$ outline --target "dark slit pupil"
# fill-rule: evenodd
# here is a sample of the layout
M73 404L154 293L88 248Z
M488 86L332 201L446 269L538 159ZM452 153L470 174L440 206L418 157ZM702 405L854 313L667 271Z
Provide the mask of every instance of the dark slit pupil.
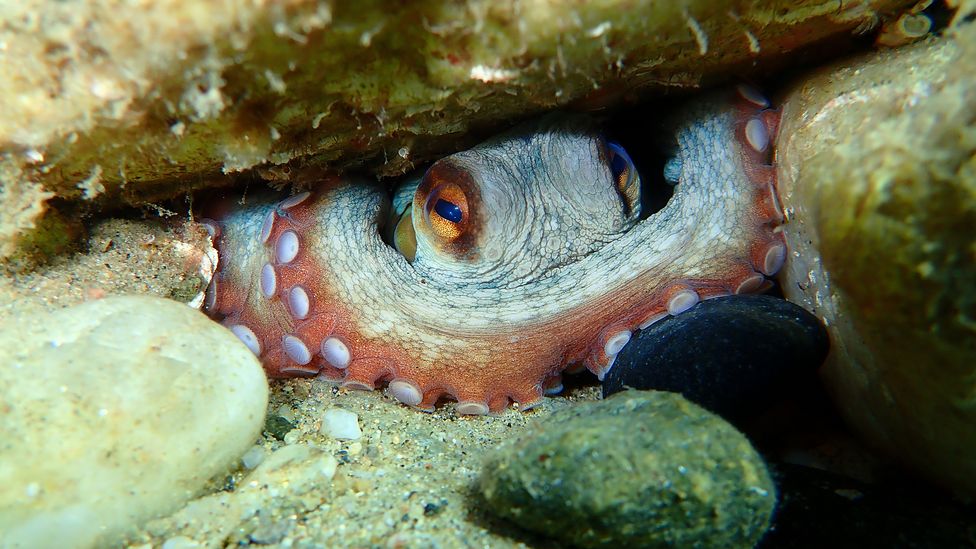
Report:
M434 206L434 210L438 215L447 220L454 223L459 223L462 219L463 215L459 206L443 199L438 199Z
M612 174L615 179L620 183L622 177L627 171L629 169L629 165L626 159L622 155L612 152L611 155L610 165Z

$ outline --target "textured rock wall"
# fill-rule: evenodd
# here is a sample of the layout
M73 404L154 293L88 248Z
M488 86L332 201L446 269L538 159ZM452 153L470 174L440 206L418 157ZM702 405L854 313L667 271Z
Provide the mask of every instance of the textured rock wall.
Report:
M950 30L942 40L933 38L907 48L883 51L826 68L799 83L786 97L778 151L780 191L791 218L785 229L792 254L782 279L785 295L826 319L834 347L823 373L841 411L857 430L889 454L962 494L976 495L976 197L976 27L969 22ZM961 22L974 8L972 3L956 17Z
M292 159L336 169L365 164L379 174L396 174L435 154L459 147L459 138L479 128L582 100L589 106L605 104L641 88L695 87L705 80L738 71L834 33L868 29L888 12L913 2L902 0L762 0L683 0L672 2L605 0L585 3L495 0L413 2L280 0L169 0L137 2L114 0L25 0L0 7L0 158L0 257L12 253L18 235L33 227L52 197L100 205L134 204L227 180L221 175L263 165L267 177L287 180Z

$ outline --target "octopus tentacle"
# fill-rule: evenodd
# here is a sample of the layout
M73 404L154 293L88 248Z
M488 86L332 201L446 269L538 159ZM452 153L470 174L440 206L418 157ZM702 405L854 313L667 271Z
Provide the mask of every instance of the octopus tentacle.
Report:
M259 203L223 216L212 229L220 252L219 271L207 295L207 307L261 358L270 376L321 376L355 389L372 389L385 382L391 396L406 405L429 411L445 395L455 399L458 414L482 414L498 411L515 401L524 409L537 405L545 394L561 390L561 371L580 363L602 378L635 332L668 315L678 315L702 299L764 290L785 259L786 249L779 227L783 222L771 162L778 117L766 98L751 88L740 86L691 107L676 124L676 154L665 167L665 178L676 182L674 195L664 208L641 221L621 199L614 178L632 192L632 176L618 174L625 156L615 144L613 166L606 168L607 149L599 138L568 126L486 145L437 162L417 188L413 206L417 259L409 261L383 240L380 227L389 219L389 201L382 189L365 181L330 179L315 190L269 204ZM526 224L492 226L511 219L526 219ZM446 216L428 227L423 224L434 214ZM560 204L592 204L575 209Z

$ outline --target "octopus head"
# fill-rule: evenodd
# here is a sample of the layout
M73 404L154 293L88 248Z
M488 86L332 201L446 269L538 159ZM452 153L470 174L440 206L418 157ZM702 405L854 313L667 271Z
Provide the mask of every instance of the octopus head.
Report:
M547 271L575 261L596 250L633 226L640 216L640 180L632 161L621 146L602 137L587 119L550 117L434 163L427 171L417 187L409 212L410 222L404 240L415 246L414 266L430 270L448 270L466 277L534 278Z

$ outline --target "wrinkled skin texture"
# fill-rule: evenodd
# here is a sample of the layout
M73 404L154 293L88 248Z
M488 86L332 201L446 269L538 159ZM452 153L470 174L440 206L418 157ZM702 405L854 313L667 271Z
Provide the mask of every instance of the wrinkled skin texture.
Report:
M380 237L391 207L384 190L360 180L334 180L283 202L250 204L214 222L221 262L209 296L208 309L256 351L271 376L321 375L354 388L371 389L386 380L391 394L406 404L429 410L444 395L457 400L459 413L478 414L501 410L512 400L524 408L537 404L546 390L559 388L561 370L580 363L602 378L633 331L669 314L677 314L704 298L765 289L765 278L780 269L786 250L777 228L783 219L775 194L770 148L778 117L755 91L740 88L713 95L692 105L674 121L675 149L669 177L678 181L672 198L664 208L640 221L632 186L618 184L619 161L601 135L585 121L547 119L436 162L418 183L395 192L392 214L409 207L417 254L412 263ZM436 209L438 199L446 197L459 211Z

